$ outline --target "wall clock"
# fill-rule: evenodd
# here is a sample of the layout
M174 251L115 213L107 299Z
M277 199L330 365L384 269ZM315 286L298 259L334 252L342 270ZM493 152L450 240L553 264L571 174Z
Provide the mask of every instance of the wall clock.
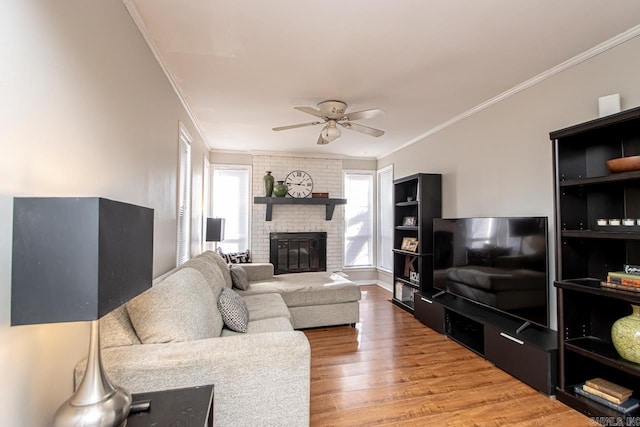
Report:
M301 170L297 170L289 173L285 179L285 183L288 188L288 193L291 197L298 198L304 198L308 197L312 193L313 187L313 182L311 176L307 173Z

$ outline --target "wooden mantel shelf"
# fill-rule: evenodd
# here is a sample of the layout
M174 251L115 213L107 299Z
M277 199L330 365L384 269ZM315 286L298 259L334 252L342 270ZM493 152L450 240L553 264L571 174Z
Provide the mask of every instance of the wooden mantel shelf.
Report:
M272 221L272 211L273 205L281 204L302 205L326 205L326 219L327 221L331 220L334 212L335 206L348 203L346 199L332 198L301 198L279 197L254 197L254 204L266 204L266 221Z

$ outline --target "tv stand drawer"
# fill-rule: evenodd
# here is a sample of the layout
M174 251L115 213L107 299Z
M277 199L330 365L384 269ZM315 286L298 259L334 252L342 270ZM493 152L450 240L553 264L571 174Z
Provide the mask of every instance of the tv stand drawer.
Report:
M427 326L440 334L444 334L444 310L442 305L434 302L430 297L422 295L421 293L414 293L414 317Z
M485 357L500 368L539 391L549 395L555 394L556 363L557 351L540 349L527 343L526 339L517 334L504 331L491 325L485 325L484 331L485 349Z

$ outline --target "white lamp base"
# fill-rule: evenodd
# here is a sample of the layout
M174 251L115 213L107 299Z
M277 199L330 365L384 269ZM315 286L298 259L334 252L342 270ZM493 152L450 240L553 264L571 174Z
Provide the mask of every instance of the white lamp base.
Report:
M57 409L53 423L55 427L69 426L80 427L111 427L124 426L131 406L131 394L123 388L112 385L102 367L99 339L99 320L91 321L91 333L88 359L86 369L82 381L74 394Z

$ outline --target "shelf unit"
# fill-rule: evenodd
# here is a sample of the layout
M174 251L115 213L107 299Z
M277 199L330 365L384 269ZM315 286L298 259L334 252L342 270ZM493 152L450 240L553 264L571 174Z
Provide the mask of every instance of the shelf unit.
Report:
M413 312L414 304L414 294L432 288L432 274L433 218L441 217L442 192L441 187L441 175L419 173L394 180L394 247L393 251L394 267L394 289L392 302L408 311ZM415 238L419 242L415 252L402 249L403 238ZM406 225L405 218L413 218L412 223Z
M634 226L597 226L596 219L629 218L640 218L640 171L611 174L604 163L609 159L640 154L640 107L550 133L554 151L556 279L557 299L558 303L559 369L558 399L589 416L596 417L624 417L619 413L574 393L573 386L595 377L600 377L634 390L634 397L640 397L640 365L623 359L616 352L611 341L610 330L616 320L631 313L631 304L640 304L640 294L601 287L600 282L606 278L608 272L622 270L624 264L640 264L640 230Z

